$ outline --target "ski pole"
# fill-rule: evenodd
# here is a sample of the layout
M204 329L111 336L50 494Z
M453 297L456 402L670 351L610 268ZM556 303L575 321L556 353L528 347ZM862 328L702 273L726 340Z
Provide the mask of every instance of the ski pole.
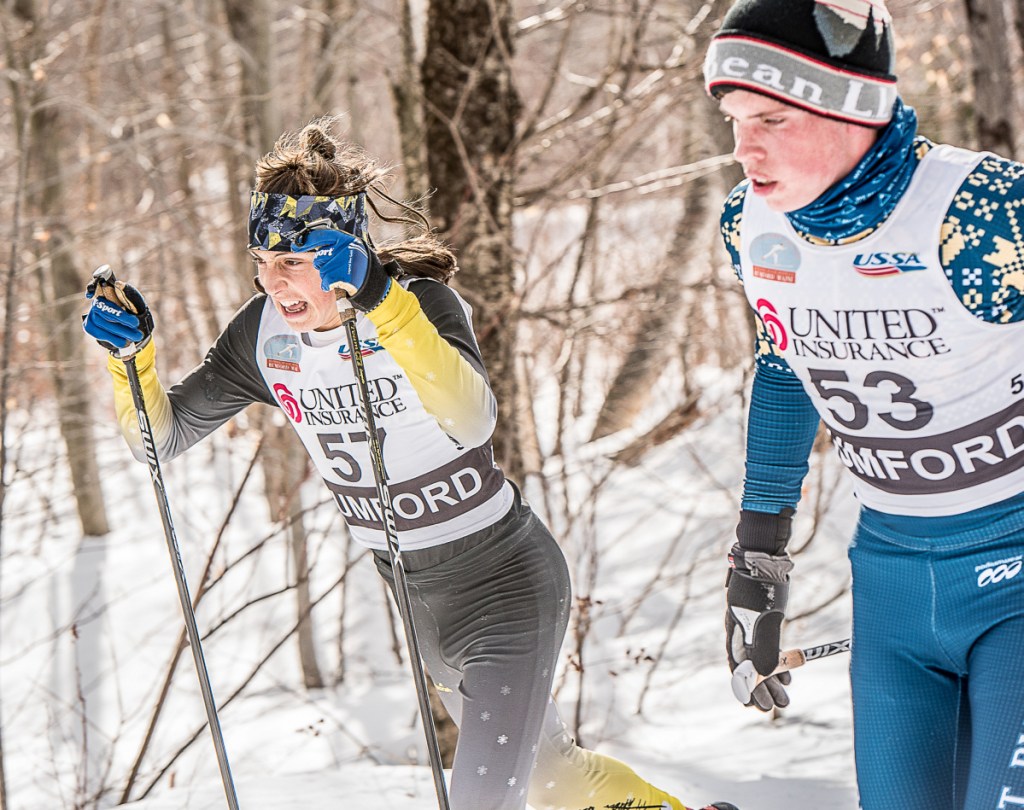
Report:
M851 651L851 639L845 639L809 648L781 651L777 667L767 676L759 674L755 669L752 661L748 659L741 662L734 671L732 677L732 689L735 696L744 704L750 701L753 690L764 680L773 675L800 667L809 661Z
M380 442L372 410L365 368L356 323L356 313L341 283L330 286L335 293L339 315L346 326L351 357L364 416L364 421L373 471L380 503L389 560L394 576L396 596L410 655L420 712L434 784L440 810L450 810L437 736L430 708L427 682L421 655L419 642L412 616L410 591L398 542L394 513L388 487Z
M116 354L124 363L143 441L150 474L161 518L185 622L228 805L231 810L238 810L239 806L201 644L200 637L185 576L183 563L172 520L156 447L143 396L135 359L136 344L130 343ZM128 300L109 265L102 265L92 274L96 285L96 294L136 314L136 307Z

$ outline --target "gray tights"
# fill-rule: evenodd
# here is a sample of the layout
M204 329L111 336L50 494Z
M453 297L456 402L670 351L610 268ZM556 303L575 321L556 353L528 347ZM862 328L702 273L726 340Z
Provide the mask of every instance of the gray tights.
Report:
M570 610L570 582L564 556L551 534L518 495L508 514L491 527L441 546L403 553L417 633L427 669L460 732L452 770L450 796L452 810L523 810L527 801L538 810L569 810L631 800L642 803L630 805L681 810L681 803L648 784L621 762L577 747L558 715L549 693ZM393 587L393 577L384 552L374 552L379 571Z

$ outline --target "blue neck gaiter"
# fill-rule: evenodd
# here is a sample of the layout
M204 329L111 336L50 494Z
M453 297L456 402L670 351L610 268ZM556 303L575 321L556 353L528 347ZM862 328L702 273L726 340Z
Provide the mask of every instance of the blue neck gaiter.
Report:
M834 244L850 240L873 230L890 215L909 184L918 162L914 147L917 128L916 112L897 97L891 122L884 128L875 144L850 173L807 206L785 215L797 231L817 241Z

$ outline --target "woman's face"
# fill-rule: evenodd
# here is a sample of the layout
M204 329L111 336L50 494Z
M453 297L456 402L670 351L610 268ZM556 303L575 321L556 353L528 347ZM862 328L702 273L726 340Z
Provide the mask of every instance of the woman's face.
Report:
M877 130L817 115L762 95L743 90L735 90L724 94L719 107L732 124L735 144L734 155L749 179L752 192L762 198L770 209L781 212L795 211L811 203L854 168L875 142Z
M313 264L314 252L296 253L258 249L251 249L250 253L256 263L259 281L277 310L295 332L321 331L333 328L341 324L334 293L322 291L320 275Z

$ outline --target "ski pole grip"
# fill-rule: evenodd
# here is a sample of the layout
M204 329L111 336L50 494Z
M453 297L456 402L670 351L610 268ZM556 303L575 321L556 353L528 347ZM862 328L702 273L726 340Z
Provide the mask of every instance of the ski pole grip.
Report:
M738 667L733 678L733 690L737 697L743 697L745 703L754 689L769 677L803 666L806 662L806 658L802 649L791 649L780 652L778 664L774 670L767 675L762 675L754 670L752 663L747 666Z
M336 282L330 286L330 290L334 292L337 309L343 324L350 320L355 319L356 313L343 282Z
M734 671L732 679L732 689L735 696L743 703L747 703L753 690L767 678L777 674L801 667L809 661L851 651L851 639L845 639L813 647L801 649L797 648L781 651L776 668L766 676L758 674L749 659L742 661Z
M806 657L804 651L800 649L791 649L780 652L778 664L771 674L772 675L791 670L803 666L806 662Z
M94 287L94 295L121 307L131 314L138 315L138 309L128 298L124 291L124 282L116 280L112 268L107 263L97 268L92 275ZM135 343L130 343L112 353L121 360L127 363L139 350Z
M92 277L95 284L95 294L133 314L138 314L137 309L123 292L124 283L115 279L112 268L107 263L97 268L93 273Z

